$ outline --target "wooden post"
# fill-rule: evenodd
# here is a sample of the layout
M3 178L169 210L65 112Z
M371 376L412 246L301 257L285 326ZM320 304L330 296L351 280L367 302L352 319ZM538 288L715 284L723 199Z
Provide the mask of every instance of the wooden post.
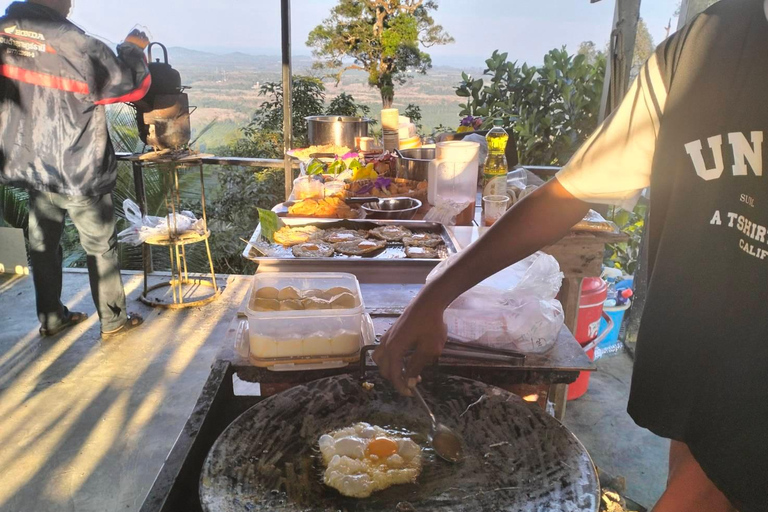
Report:
M610 37L610 52L607 63L601 107L599 113L599 121L601 122L610 115L623 98L629 88L631 71L640 9L641 0L616 0L616 4L612 31Z
M290 0L281 0L281 21L282 43L282 72L283 94L283 112L284 154L285 194L286 201L289 198L292 190L293 174L291 158L286 154L292 147L292 76L291 53L291 29Z

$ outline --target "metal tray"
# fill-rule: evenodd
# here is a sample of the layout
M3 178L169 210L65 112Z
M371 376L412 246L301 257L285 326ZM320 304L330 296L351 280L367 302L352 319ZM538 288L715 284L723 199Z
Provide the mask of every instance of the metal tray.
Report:
M386 220L337 220L333 219L283 218L283 222L289 226L316 226L322 229L340 228L347 229L373 229L380 226L389 225L396 225L405 227L415 232L425 232L439 234L443 239L444 244L438 251L438 259L407 258L405 254L405 246L401 243L388 243L386 248L367 256L350 256L335 254L331 257L325 258L296 258L288 250L284 256L264 256L253 244L261 238L261 227L257 227L243 253L243 257L261 264L272 264L304 266L310 264L335 264L340 263L357 266L366 266L372 263L379 264L402 266L422 266L426 264L435 265L441 261L458 252L458 243L451 232L442 224L424 221Z

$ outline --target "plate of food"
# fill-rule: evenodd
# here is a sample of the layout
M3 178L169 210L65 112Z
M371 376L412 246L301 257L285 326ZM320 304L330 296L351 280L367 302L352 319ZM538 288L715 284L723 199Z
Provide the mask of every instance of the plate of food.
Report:
M321 220L282 218L275 221L276 217L269 220L265 217L255 231L243 254L248 259L261 263L272 262L291 263L299 265L310 261L334 264L336 262L361 263L374 261L384 263L388 262L409 264L429 262L433 265L457 252L458 244L451 233L441 224L423 221L359 220L355 219L335 220Z
M454 464L438 459L428 440L430 420L416 399L402 397L379 375L358 376L344 375L317 380L273 396L252 407L229 425L212 447L202 467L199 490L202 507L205 512L253 511L316 512L478 511L556 510L560 512L597 512L599 505L599 487L593 462L580 442L558 421L509 392L476 381L437 374L420 385L424 398L436 415L463 438L464 458Z

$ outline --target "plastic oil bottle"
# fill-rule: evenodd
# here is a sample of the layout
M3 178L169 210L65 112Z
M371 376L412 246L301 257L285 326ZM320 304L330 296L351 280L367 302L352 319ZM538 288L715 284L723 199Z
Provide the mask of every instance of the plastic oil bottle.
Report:
M488 148L488 154L484 165L483 196L507 195L507 179L508 165L505 152L509 137L503 126L503 119L495 119L493 128L487 133L486 137Z

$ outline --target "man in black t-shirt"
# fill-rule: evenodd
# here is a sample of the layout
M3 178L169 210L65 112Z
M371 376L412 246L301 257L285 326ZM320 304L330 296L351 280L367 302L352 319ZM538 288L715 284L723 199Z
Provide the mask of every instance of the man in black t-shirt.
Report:
M628 411L639 425L671 440L668 488L653 509L657 512L768 512L768 370L768 175L765 140L768 129L768 0L721 0L661 45L643 68L619 109L595 132L554 180L520 202L463 254L441 277L428 284L386 336L374 356L382 372L406 395L423 368L440 354L447 335L442 312L463 292L505 267L560 239L587 213L590 203L614 204L631 210L644 187L652 190L649 229L649 289L639 335ZM416 349L403 374L405 352Z

